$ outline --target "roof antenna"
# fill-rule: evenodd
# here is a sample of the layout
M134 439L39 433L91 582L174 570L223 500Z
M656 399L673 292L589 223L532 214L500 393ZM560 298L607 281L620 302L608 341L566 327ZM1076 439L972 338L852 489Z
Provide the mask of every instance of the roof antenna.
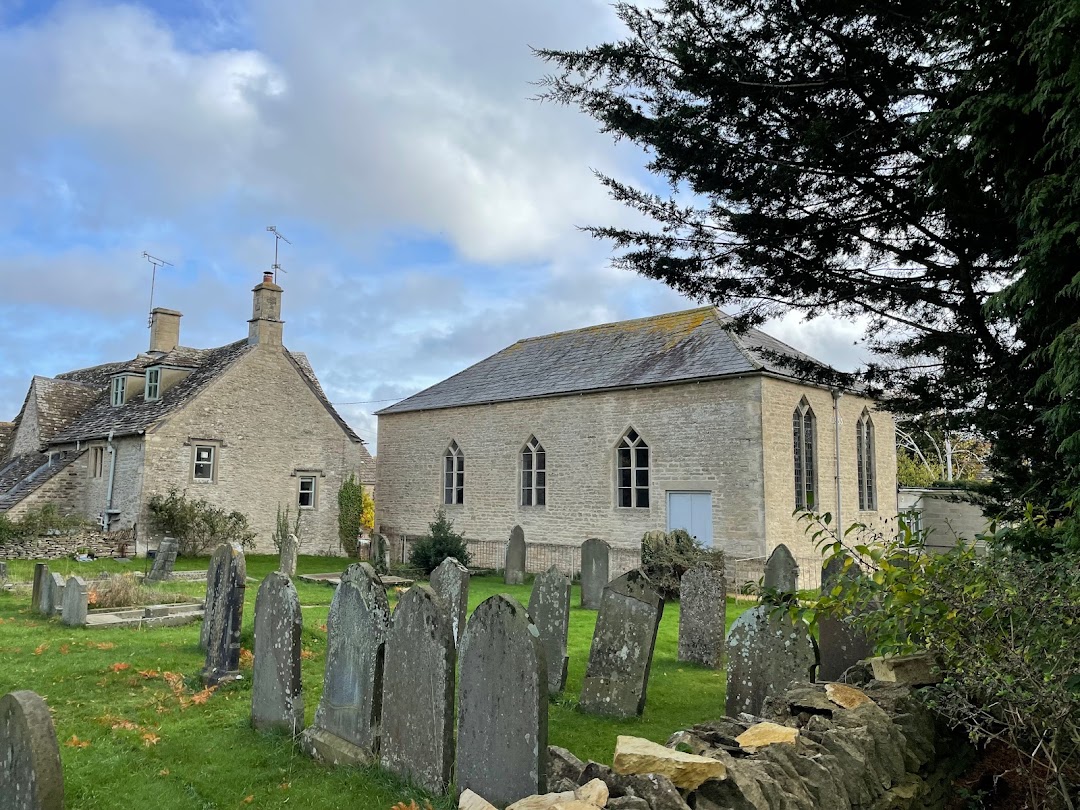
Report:
M271 268L274 273L274 283L277 284L277 271L286 272L281 266L279 262L278 255L279 243L282 240L291 245L291 241L281 234L275 225L265 227L268 232L272 232L275 236L275 258Z
M141 256L148 261L153 266L150 299L150 313L148 317L148 328L152 326L153 320L152 314L153 310L153 306L154 290L156 282L156 270L162 266L173 266L172 263L151 255L148 252L144 251Z

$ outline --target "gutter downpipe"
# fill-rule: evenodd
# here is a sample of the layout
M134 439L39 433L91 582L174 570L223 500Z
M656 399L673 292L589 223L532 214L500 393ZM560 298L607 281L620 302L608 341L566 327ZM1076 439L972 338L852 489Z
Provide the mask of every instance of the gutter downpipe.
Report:
M839 402L842 392L839 388L835 388L831 391L833 400L834 420L834 432L835 446L834 450L835 464L835 473L834 478L836 497L836 511L834 525L836 529L838 539L843 538L843 529L841 525L841 474L840 451L840 427Z
M114 430L110 430L107 439L108 451L110 454L110 469L105 508L102 521L103 529L107 531L110 525L110 521L109 514L112 507L114 488L116 461L116 450L113 443Z

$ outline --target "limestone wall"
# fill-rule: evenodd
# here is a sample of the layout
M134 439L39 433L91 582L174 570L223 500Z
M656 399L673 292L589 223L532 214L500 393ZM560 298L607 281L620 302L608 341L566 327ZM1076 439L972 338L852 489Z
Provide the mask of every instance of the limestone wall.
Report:
M133 557L136 551L131 530L109 533L93 530L86 530L72 533L60 533L20 539L0 545L0 559L54 559L72 556L87 549L97 557Z
M951 548L959 538L973 542L977 535L985 533L989 530L989 522L980 506L972 502L970 494L962 490L904 488L899 491L901 511L914 511L918 513L921 527L928 531L927 546L937 548Z

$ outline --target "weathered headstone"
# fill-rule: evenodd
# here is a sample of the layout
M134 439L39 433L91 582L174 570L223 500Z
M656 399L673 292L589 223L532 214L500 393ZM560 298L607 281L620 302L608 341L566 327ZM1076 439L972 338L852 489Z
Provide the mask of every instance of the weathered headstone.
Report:
M46 615L53 616L58 615L62 612L65 581L63 577L57 573L51 573L49 586L46 592Z
M0 560L0 584L8 582L8 570L7 561Z
M224 558L216 571L213 606L206 609L210 626L202 679L208 685L216 685L229 680L238 680L241 676L239 672L240 640L246 584L246 559L241 548L234 544L223 544L215 555L224 548Z
M874 656L874 646L866 634L844 619L822 614L818 619L818 640L820 660L818 678L823 681L836 681L850 667L862 660ZM856 578L864 575L856 563L844 569L843 557L833 557L823 570L821 592L824 596L845 578Z
M805 623L793 624L786 613L770 614L777 609L770 605L760 605L743 613L732 626L727 643L727 682L726 715L734 717L743 712L759 716L766 698L779 693L796 681L814 681L817 658L813 640Z
M539 632L544 645L547 666L549 695L562 691L566 681L568 661L567 646L571 592L571 582L553 565L535 579L528 607L529 614Z
M51 585L50 571L47 563L40 562L35 564L33 580L31 604L33 612L48 616L48 606L46 601L48 597L48 590Z
M766 563L764 573L764 588L782 594L797 592L799 567L787 546L783 544L778 544L770 555Z
M370 560L373 567L376 572L382 574L388 570L389 560L389 551L386 537L380 533L373 533L371 537L370 546Z
M301 678L301 650L302 618L299 598L290 577L281 572L272 572L262 581L256 597L254 629L255 633L252 696L252 726L261 731L282 731L296 736L302 729L304 724L304 708Z
M312 726L305 730L303 738L305 748L314 757L335 764L367 764L377 758L381 708L385 642L390 613L384 589L372 567L366 563L354 563L345 570L332 601L327 622L328 639L323 692Z
M430 575L430 586L444 603L449 615L455 639L455 644L459 643L464 632L468 613L468 600L470 577L468 569L453 557L447 557Z
M606 541L596 538L590 538L584 542L581 548L581 607L595 611L599 609L603 590L609 581L610 559L610 546Z
M526 547L523 529L519 526L513 526L506 548L504 570L504 584L523 584L526 567Z
M78 576L70 576L65 583L63 594L62 613L62 623L69 626L82 626L87 623L88 603L89 596L86 582Z
M164 537L159 544L151 571L146 578L150 581L161 581L168 580L172 575L178 551L178 542L175 538Z
M295 577L297 566L297 560L300 542L295 534L289 533L282 541L279 559L279 571L289 577Z
M431 587L419 584L409 589L398 601L387 635L383 684L382 729L380 756L383 767L436 793L443 793L451 782L454 758L454 708L456 641L447 607Z
M199 648L204 651L207 649L212 621L213 611L218 603L217 590L221 581L219 575L221 568L225 565L231 554L228 544L222 544L217 547L211 557L208 565L206 593L204 605L204 616L200 636Z
M64 806L64 791L63 776L56 733L47 705L41 697L32 691L15 691L0 697L0 807L4 810L62 810Z
M648 681L657 632L663 612L664 603L646 576L640 570L635 569L608 583L603 592L579 703L580 709L587 713L619 717L629 717L642 714L645 706Z
M695 663L712 668L719 668L723 661L726 619L726 586L724 572L710 565L698 564L687 571L681 578L680 597L678 660Z
M459 792L469 789L498 807L503 807L526 796L543 793L546 787L548 707L547 677L543 646L537 629L520 603L506 595L494 595L480 604L470 618L460 649L456 787Z

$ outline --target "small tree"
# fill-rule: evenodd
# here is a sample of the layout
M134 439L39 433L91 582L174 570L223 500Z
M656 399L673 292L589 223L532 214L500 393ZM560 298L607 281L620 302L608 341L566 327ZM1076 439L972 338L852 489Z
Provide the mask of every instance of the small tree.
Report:
M453 523L447 517L444 509L440 508L435 512L435 520L429 524L429 534L416 541L410 553L410 565L429 574L448 557L455 557L461 564L468 566L470 558L466 542L461 535L453 531Z
M352 474L342 484L339 490L338 497L339 513L338 518L340 543L347 556L356 558L358 550L358 538L363 512L363 487Z
M284 542L290 533L296 537L298 549L302 544L303 539L301 522L302 514L299 508L294 520L290 522L290 509L287 505L282 511L280 503L277 508L277 513L274 532L272 538L276 548L280 552Z
M367 491L362 489L362 509L360 523L362 528L370 533L374 530L375 504L373 497Z

